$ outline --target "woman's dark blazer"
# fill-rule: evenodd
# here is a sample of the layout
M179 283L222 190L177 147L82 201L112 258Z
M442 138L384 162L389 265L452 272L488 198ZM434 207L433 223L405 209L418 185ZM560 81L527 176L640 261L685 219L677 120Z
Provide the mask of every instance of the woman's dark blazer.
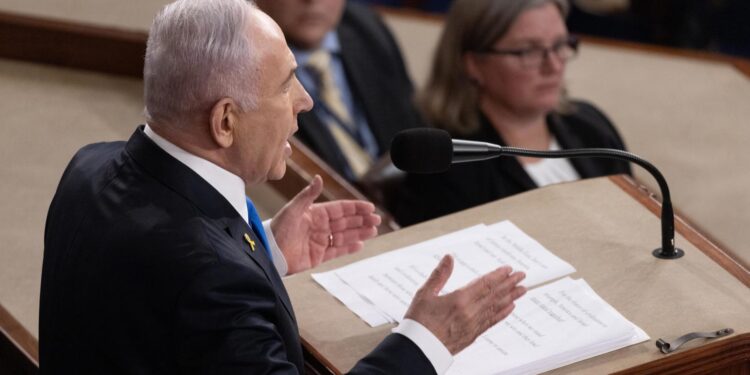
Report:
M391 204L392 211L398 223L402 225L410 225L526 191L538 187L529 176L515 157L501 157L491 160L455 165L444 173L428 175L410 174L398 190ZM624 143L614 126L604 114L588 102L573 101L573 111L569 114L554 113L547 116L548 127L563 149L600 147L625 150ZM576 170L582 178L586 178L625 173L632 174L628 162L610 159L579 158L570 160ZM479 129L468 136L454 136L458 138L487 142L502 145L507 145L484 116Z

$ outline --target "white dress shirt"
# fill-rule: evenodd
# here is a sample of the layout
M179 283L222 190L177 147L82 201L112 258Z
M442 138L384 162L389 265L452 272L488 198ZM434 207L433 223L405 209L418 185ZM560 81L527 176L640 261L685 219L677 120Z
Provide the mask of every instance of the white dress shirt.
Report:
M192 170L218 191L232 206L247 223L248 221L248 213L246 204L245 185L244 181L238 176L205 159L201 158L182 149L155 133L147 124L143 132L163 150ZM447 348L423 325L413 320L405 319L400 325L394 328L393 332L403 335L416 344L432 364L438 375L444 374L452 363L453 359ZM289 269L283 254L276 242L270 227L271 218L263 223L266 234L273 257L273 263L280 275L284 277Z
M542 159L537 162L523 165L524 169L538 187L559 183L579 180L580 176L575 169L569 159L565 158L556 158L552 159ZM562 150L557 140L553 137L547 150L553 151Z
M144 131L147 136L166 152L192 170L207 182L224 197L244 220L249 223L249 216L246 203L245 182L238 176L205 159L201 158L182 149L155 133L147 124ZM276 242L270 227L270 219L263 222L264 229L269 245L273 263L280 276L285 276L288 270L287 264L284 256Z

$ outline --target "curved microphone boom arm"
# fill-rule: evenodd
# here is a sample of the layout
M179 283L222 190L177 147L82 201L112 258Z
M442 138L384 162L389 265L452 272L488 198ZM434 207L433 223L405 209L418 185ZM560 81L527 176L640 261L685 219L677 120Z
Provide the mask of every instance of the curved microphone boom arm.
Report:
M501 146L489 143L453 139L453 156L452 163L459 163L489 159L505 155L544 158L606 158L624 160L637 164L648 171L656 180L659 186L662 197L661 225L662 239L662 246L653 251L653 255L662 259L675 259L684 256L684 251L675 247L674 216L669 189L666 181L662 174L654 165L638 156L627 151L603 148L573 149L554 151L540 151L521 148Z

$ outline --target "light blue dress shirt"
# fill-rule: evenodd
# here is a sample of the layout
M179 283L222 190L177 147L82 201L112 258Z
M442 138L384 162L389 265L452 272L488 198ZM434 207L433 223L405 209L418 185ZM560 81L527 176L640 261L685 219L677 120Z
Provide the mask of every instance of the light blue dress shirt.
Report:
M365 114L357 100L352 94L351 87L346 76L342 59L340 42L336 31L330 31L325 35L320 48L329 52L331 56L331 68L334 81L340 90L343 102L352 116L355 129L346 129L359 143L368 154L375 160L379 154L379 148L374 136L368 124ZM319 98L318 84L316 74L305 68L310 56L315 50L304 50L290 46L300 68L297 72L298 79L315 101L313 112L322 119L326 125L331 126L338 123L326 110Z

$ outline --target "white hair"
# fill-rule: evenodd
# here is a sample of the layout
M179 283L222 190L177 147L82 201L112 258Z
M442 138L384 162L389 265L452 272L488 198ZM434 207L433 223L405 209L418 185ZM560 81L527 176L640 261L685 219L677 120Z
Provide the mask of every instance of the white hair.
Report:
M243 110L254 109L257 103L258 54L254 50L252 41L247 38L247 27L254 4L245 0L179 0L166 6L155 18L151 27L147 45L144 68L144 87L145 115L149 122L178 124L185 121L193 120L198 116L208 116L213 105L222 98L229 97L234 99Z

